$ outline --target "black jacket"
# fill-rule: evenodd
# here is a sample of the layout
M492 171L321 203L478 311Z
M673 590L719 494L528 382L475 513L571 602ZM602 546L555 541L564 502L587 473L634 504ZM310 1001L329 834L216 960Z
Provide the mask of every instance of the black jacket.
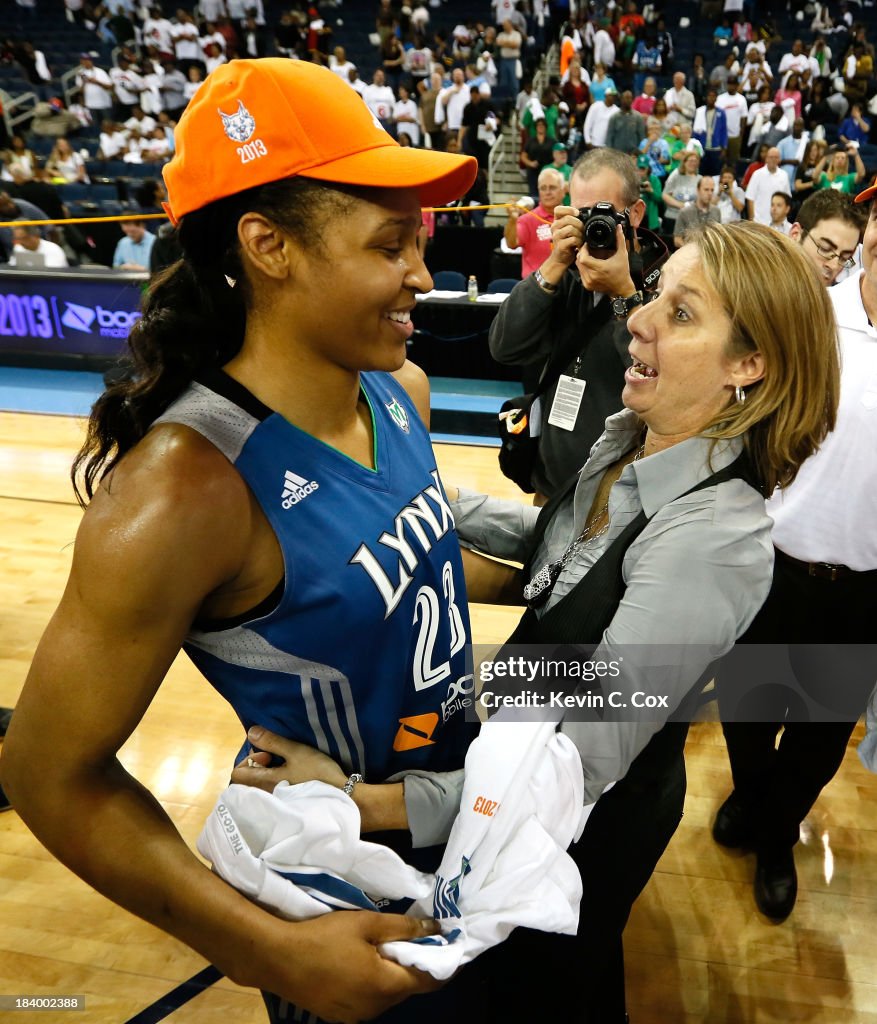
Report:
M539 459L531 480L537 491L549 496L579 470L588 457L592 445L602 435L606 418L622 408L621 396L625 371L630 362L627 349L630 339L625 322L613 319L608 296L595 301L595 295L585 289L575 267L568 269L555 294L546 294L530 276L517 285L503 304L491 327L489 338L490 352L499 363L526 366L541 362L544 367L557 346L572 352L561 372L585 380L586 386L574 430L568 431L547 423L558 381L552 381L542 399L542 428L539 445ZM666 247L649 231L639 230L641 253L631 257L632 276L638 287L655 287L653 273L669 256Z

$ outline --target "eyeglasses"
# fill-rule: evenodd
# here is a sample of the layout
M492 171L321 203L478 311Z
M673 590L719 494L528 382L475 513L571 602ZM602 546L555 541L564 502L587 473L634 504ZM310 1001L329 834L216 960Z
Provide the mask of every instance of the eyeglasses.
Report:
M851 269L856 266L855 258L849 257L844 257L840 254L830 249L820 245L811 235L807 235L813 243L817 253L821 259L827 262L837 261L842 269Z

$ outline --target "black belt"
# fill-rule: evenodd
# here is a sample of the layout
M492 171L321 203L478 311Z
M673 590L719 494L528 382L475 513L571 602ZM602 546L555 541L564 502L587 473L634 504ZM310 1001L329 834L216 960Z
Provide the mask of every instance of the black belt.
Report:
M845 565L820 562L808 562L797 559L776 548L776 555L813 577L834 581L853 575L862 575L859 571L854 570Z

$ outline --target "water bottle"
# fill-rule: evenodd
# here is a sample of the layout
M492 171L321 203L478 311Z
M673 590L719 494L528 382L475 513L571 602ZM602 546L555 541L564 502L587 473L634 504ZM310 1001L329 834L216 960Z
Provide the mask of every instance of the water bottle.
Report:
M468 280L467 292L469 301L473 302L477 300L479 292L477 279L473 274Z

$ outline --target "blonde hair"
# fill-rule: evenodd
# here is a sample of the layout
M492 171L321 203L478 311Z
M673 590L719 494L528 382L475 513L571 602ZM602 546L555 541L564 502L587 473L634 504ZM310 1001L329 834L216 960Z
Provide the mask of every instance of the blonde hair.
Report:
M693 173L698 175L701 159L700 154L694 149L687 149L682 152L679 168L683 174L688 175L689 173L687 169L688 162L693 158L696 160L696 166Z
M703 269L722 300L731 324L730 354L739 357L755 350L762 354L765 376L747 389L744 404L734 401L704 427L703 435L715 439L742 437L766 496L793 481L802 463L813 453L834 426L839 396L839 355L836 322L827 291L800 247L778 232L758 223L742 222L726 225L710 224L687 239L700 253Z

